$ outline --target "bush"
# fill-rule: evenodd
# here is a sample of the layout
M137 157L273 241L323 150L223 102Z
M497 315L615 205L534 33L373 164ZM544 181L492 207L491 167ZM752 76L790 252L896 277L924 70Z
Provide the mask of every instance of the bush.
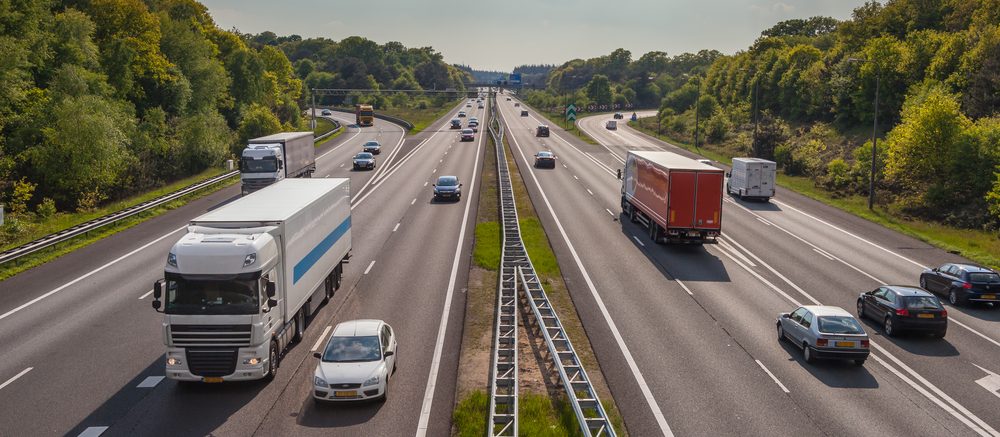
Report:
M849 187L852 181L852 176L850 171L850 167L842 158L836 158L828 163L826 169L825 184L828 188L839 191Z
M803 174L804 166L802 162L796 160L792 146L788 144L781 144L775 148L774 155L775 161L784 171L787 175L799 175Z
M731 127L731 123L722 111L718 111L707 121L706 134L709 142L716 143L721 143L725 138Z
M46 219L51 217L56 214L57 210L54 200L45 196L41 202L36 208L36 213L39 219Z
M14 183L13 190L8 204L8 208L11 214L22 214L27 211L27 206L34 194L37 184L32 183L27 181L26 178L21 178L20 180Z

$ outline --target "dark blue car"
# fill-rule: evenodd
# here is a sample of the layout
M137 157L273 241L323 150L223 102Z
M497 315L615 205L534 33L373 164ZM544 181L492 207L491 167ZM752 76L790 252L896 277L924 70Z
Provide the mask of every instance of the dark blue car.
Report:
M949 302L953 305L962 305L972 302L993 303L995 308L1000 306L1000 276L994 271L984 267L967 264L948 263L936 268L924 271L920 276L920 286L931 292L947 296Z

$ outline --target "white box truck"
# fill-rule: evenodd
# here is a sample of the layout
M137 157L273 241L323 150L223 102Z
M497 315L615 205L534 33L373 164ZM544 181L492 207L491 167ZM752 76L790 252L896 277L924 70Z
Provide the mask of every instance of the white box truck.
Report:
M289 344L302 338L306 318L333 295L341 281L343 269L351 251L350 179L325 179L287 179L191 220L187 233L172 248L167 256L164 277L154 284L153 309L163 313L163 334L166 347L165 375L174 380L214 382L273 378L282 353Z
M728 174L727 189L728 193L744 199L754 199L767 201L774 196L775 192L776 162L758 158L732 158L732 171Z
M240 168L241 172L242 195L248 194L286 178L309 178L316 169L314 137L312 132L284 132L249 140L246 148L242 151Z

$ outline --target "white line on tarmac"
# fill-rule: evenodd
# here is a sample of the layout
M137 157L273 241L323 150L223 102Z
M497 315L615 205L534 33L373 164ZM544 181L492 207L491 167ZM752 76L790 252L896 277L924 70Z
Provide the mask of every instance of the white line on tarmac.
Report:
M78 437L98 437L104 433L110 427L106 426L92 426L94 427L89 427L79 434Z
M145 298L151 294L152 294L154 290L152 289L150 290L138 298L140 300L141 300Z
M645 245L638 237L633 235L632 237L641 247L645 247Z
M615 215L611 210L606 208L605 210L613 217L615 217Z
M15 381L33 369L33 367L28 367L6 381L2 384L0 384L0 390L1 390Z
M398 229L400 225L400 222L397 222L397 223L394 227L392 231L392 232L396 232Z
M135 388L153 388L161 382L166 376L148 376L141 382Z
M790 393L789 391L783 383L759 360L754 360L771 378L782 390L785 394Z
M589 189L587 189L587 192L592 196L594 196L594 193Z
M835 259L834 258L822 250L817 248L813 248L813 251L828 259L829 260L833 261Z
M377 261L373 260L371 262L365 270L363 274L366 275L370 272L373 266L374 266L376 262Z
M310 352L316 352L333 326L327 325L319 337L310 350Z
M414 205L417 199L418 198L414 198L411 202L411 205Z

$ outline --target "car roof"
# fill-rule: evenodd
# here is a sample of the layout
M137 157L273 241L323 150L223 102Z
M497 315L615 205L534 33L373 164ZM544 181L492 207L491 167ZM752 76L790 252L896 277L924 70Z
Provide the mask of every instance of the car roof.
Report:
M805 308L815 315L818 316L846 316L853 317L853 315L843 309L839 307L833 306L828 306L808 305L802 307Z
M334 337L363 336L373 336L379 334L379 330L384 321L376 319L361 319L342 322L336 326L332 335Z
M903 296L934 296L933 294L927 291L917 287L912 286L896 285L886 285L885 288L892 290L895 294Z
M457 181L458 179L458 177L453 175L444 175L438 177L438 181L450 180L454 180Z
M978 273L976 272L985 273L995 273L994 271L988 268L976 265L970 264L952 263L954 265L967 272L972 273Z

